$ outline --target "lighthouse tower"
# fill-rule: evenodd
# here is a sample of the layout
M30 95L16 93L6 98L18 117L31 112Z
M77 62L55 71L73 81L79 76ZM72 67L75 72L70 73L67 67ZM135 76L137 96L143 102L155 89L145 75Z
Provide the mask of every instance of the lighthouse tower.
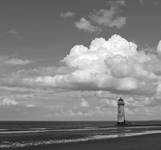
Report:
M125 117L124 106L125 104L123 99L121 98L119 98L118 101L118 109L117 122L118 125L125 125Z

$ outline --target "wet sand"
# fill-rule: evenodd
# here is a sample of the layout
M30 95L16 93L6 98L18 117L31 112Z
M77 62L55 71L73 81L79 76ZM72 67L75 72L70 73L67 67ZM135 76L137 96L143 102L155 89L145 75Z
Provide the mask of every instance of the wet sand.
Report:
M56 144L49 145L37 146L22 148L10 148L10 150L161 150L161 135L159 132L158 134L156 133L157 134L141 135L137 136L125 137L111 139L99 140L83 142L74 143Z

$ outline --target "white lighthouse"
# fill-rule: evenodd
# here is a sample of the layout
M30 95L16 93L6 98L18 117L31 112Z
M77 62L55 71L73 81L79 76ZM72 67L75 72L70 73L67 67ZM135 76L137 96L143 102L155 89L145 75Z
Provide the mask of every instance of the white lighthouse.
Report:
M118 101L118 109L117 122L118 125L125 125L125 117L124 106L125 104L123 99L121 98L119 98Z

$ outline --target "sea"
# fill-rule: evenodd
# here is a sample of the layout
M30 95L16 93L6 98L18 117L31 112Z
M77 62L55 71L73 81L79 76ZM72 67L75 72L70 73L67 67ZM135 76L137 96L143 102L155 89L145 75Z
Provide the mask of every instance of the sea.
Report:
M56 121L52 122L42 121L1 121L0 124L0 149L5 149L30 147L34 147L43 145L56 144L60 144L76 142L83 142L93 140L97 140L115 138L119 138L127 136L135 136L139 135L148 134L161 133L161 121L137 121L129 122L128 125L124 126L118 126L117 127L116 122L110 121Z

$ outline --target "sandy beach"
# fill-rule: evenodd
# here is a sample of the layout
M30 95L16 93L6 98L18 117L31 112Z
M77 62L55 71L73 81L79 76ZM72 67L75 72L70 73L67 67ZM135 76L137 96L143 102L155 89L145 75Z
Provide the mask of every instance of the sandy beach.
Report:
M159 132L158 134L156 133L157 134L141 135L137 136L125 137L110 139L102 140L98 140L83 142L74 143L58 144L47 145L41 146L37 146L22 148L10 148L10 150L50 150L108 150L106 149L111 150L160 150L161 148L161 135Z

